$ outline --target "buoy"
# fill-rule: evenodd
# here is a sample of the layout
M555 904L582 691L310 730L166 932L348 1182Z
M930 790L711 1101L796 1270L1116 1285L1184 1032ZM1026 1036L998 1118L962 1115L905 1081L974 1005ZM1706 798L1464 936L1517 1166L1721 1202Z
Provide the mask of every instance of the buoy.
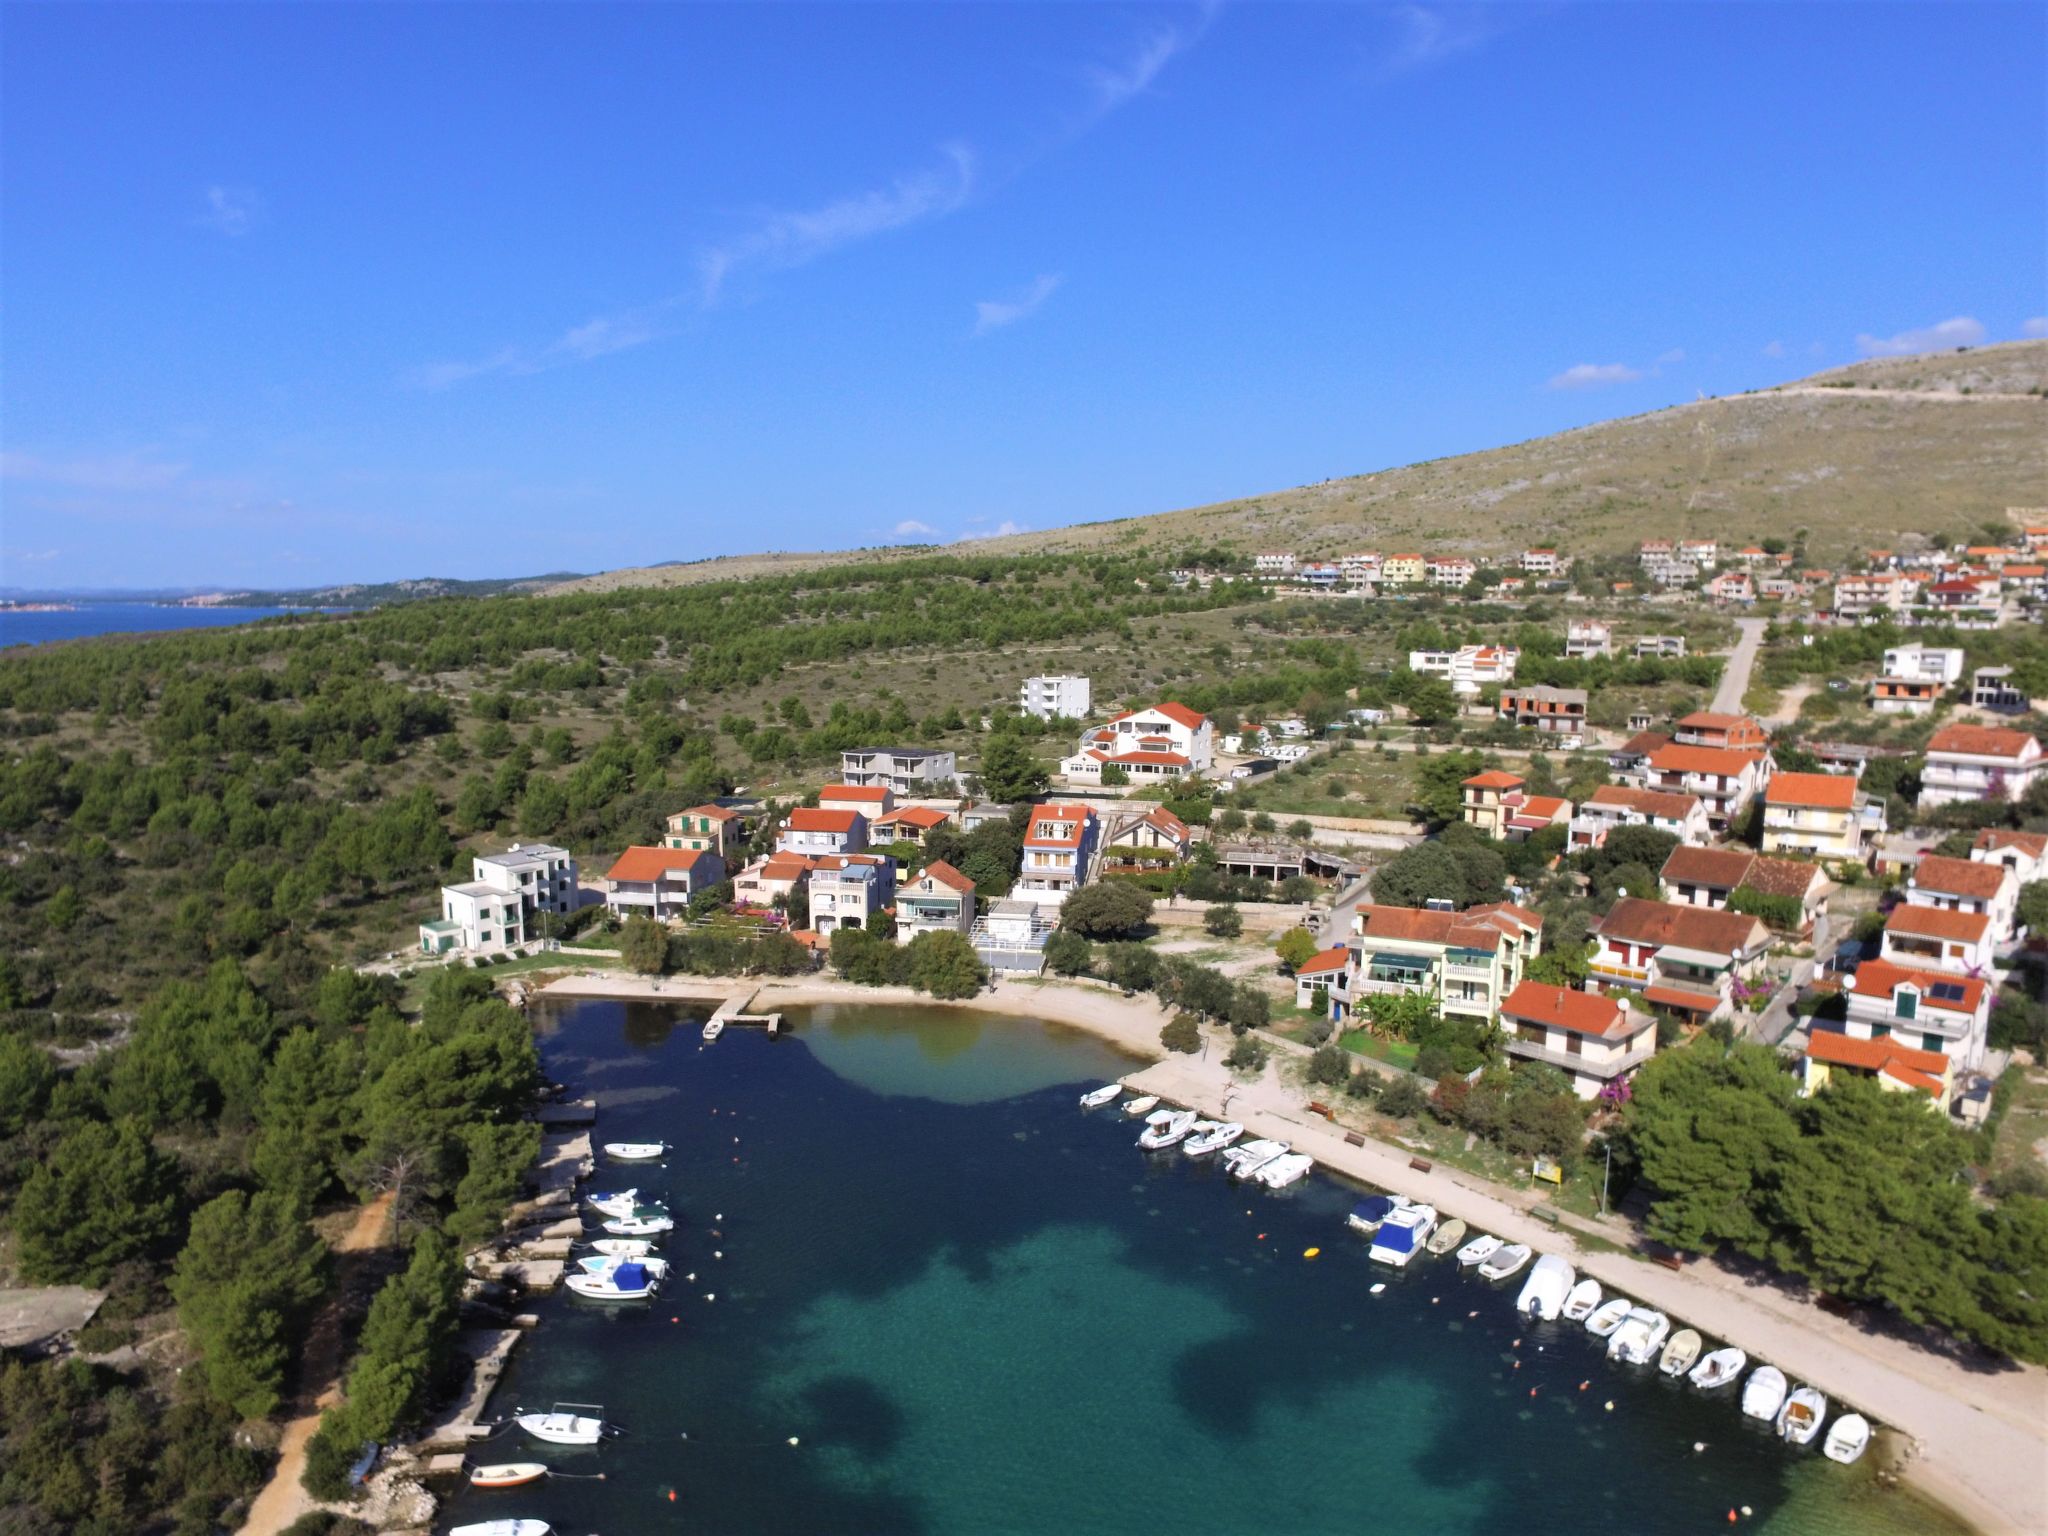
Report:
M1476 1318L1478 1314L1477 1309L1474 1309L1468 1312L1468 1318Z
M1706 1443L1695 1441L1692 1448L1695 1454L1702 1453L1706 1448Z
M1580 1383L1578 1390L1583 1391L1581 1392L1588 1390L1590 1383L1589 1379Z
M1750 1517L1753 1512L1750 1506L1745 1505L1741 1507L1741 1512L1744 1517Z
M722 1251L714 1251L714 1258L717 1259L722 1260L723 1256Z
M1539 1389L1532 1387L1529 1392L1529 1396L1533 1398L1538 1395Z
M1726 1518L1729 1523L1734 1523L1738 1521L1738 1516L1737 1511L1731 1508L1728 1512Z
M1321 1249L1315 1246L1312 1246L1304 1250L1304 1259L1313 1259L1319 1256Z
M1370 1294L1376 1295L1382 1293L1386 1288L1385 1283L1374 1283L1370 1288Z
M798 1437L794 1436L788 1438L788 1444L793 1447L799 1445L800 1442Z
M679 1324L680 1320L679 1316L672 1316L671 1320L672 1324Z
M677 1496L675 1490L671 1489L667 1492L667 1497L670 1502L676 1501Z
M1513 1362L1513 1369L1518 1370L1522 1368L1522 1363L1518 1361Z
M715 1301L715 1293L706 1293L703 1299L708 1303Z
M723 1220L722 1213L715 1213L714 1219L721 1221Z
M1257 1233L1257 1239L1262 1241L1266 1239L1267 1235L1265 1232Z
M1612 1412L1615 1406L1613 1400L1607 1400L1604 1404L1605 1411Z

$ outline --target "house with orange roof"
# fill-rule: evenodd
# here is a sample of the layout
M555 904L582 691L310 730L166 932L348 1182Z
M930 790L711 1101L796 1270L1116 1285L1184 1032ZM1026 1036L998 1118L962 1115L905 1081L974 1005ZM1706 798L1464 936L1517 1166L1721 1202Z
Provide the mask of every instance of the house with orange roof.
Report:
M1652 790L1626 785L1602 785L1580 806L1570 820L1569 845L1575 852L1602 847L1615 827L1632 825L1644 826L1676 836L1683 845L1704 845L1711 836L1705 804L1695 795Z
M1590 980L1599 990L1637 992L1647 1004L1682 1015L1701 1025L1732 1014L1736 983L1746 983L1759 973L1771 942L1768 928L1758 917L1727 910L1714 910L1626 896L1592 926L1599 946L1590 965Z
M1327 1002L1331 987L1343 976L1349 964L1350 952L1345 946L1339 945L1312 956L1295 971L1297 1008L1322 1010Z
M1045 804L1033 808L1022 841L1022 859L1018 881L1010 893L1013 898L1056 904L1089 879L1099 825L1092 808L1078 804Z
M952 931L969 938L973 931L977 908L975 885L959 870L944 860L934 860L901 886L896 895L897 940L905 943L926 932Z
M1493 838L1519 841L1551 825L1570 822L1572 803L1560 797L1527 794L1524 780L1518 775L1493 769L1463 780L1461 818Z
M1208 772L1214 762L1214 729L1209 717L1178 702L1168 701L1148 708L1124 712L1083 734L1077 754L1062 761L1060 769L1065 776L1082 780L1099 780L1105 766L1116 765L1134 781L1161 780Z
M894 900L896 866L892 858L875 854L827 855L814 860L809 879L809 916L811 927L822 937L840 929L864 927L871 916L888 908Z
M900 842L922 847L926 837L932 832L953 822L953 815L936 807L922 805L898 808L875 818L871 825L871 840L879 846Z
M1519 567L1525 574L1543 577L1554 577L1560 575L1570 562L1562 558L1557 549L1546 547L1524 550L1519 557Z
M1427 578L1427 567L1424 557L1418 553L1402 553L1387 556L1380 566L1379 581L1384 586L1398 586L1421 585Z
M1681 846L1672 850L1659 871L1659 893L1664 902L1718 909L1728 908L1737 890L1796 901L1800 915L1796 925L1786 925L1802 937L1810 935L1817 920L1826 913L1828 897L1837 889L1818 865L1806 861L1768 857L1738 846L1720 848Z
M800 807L789 812L777 834L776 851L817 857L859 852L867 846L868 818L855 810Z
M1345 970L1329 987L1331 1018L1341 1020L1374 994L1414 993L1434 997L1441 1012L1492 1020L1528 965L1541 951L1543 922L1537 913L1505 902L1458 911L1363 904L1354 912Z
M2037 602L2048 597L2048 565L2030 562L2005 564L1999 571L1999 578L2002 589L2009 594L2030 602Z
M1476 696L1484 686L1512 682L1520 651L1512 647L1486 645L1466 645L1453 650L1411 650L1408 656L1409 670L1421 675L1443 678L1449 682L1454 692L1462 697Z
M1812 859L1836 859L1861 864L1885 830L1885 802L1858 790L1856 778L1847 774L1778 772L1771 777L1764 790L1761 851Z
M1673 727L1673 739L1677 744L1726 750L1749 751L1766 751L1771 741L1769 731L1752 716L1701 710L1682 716Z
M1943 970L1974 977L1992 976L1995 962L1995 941L1991 918L1987 913L1946 910L1907 902L1894 907L1886 917L1881 938L1881 958L1903 966Z
M615 919L641 915L661 922L685 915L691 899L726 878L724 859L715 851L638 845L625 850L606 873L606 906Z
M1509 1056L1548 1063L1566 1072L1579 1099L1591 1101L1613 1081L1629 1076L1656 1053L1656 1020L1651 1010L1631 1008L1627 995L1580 991L1526 980L1520 982L1502 1003L1499 1018Z
M1461 588L1469 582L1477 570L1476 564L1468 558L1460 556L1429 557L1426 563L1429 585L1446 588Z
M1998 578L1992 575L1966 574L1953 576L1927 584L1920 592L1918 605L1927 611L1926 616L1967 628L1996 628L2004 613L2004 599Z
M839 784L825 786L818 793L818 807L827 810L856 812L871 823L893 810L896 796L886 784L877 783L865 785Z
M1988 1025L1995 989L1991 981L1879 959L1863 961L1845 989L1846 1015L1843 1030L1852 1037L1870 1040L1893 1038L1912 1048L1941 1052L1962 1069L1981 1069L1988 1047Z
M2048 834L2002 829L1981 829L1976 835L1970 854L1971 861L2002 866L2012 871L2021 886L2048 877Z
M738 810L708 802L667 816L665 843L671 849L707 850L717 853L729 863L735 858L745 837L745 819Z
M2042 774L2042 744L2032 734L2004 728L1962 724L1941 727L1930 739L1924 760L1918 806L1922 810L1955 803L1972 803L1994 800L2022 800Z
M1809 1095L1827 1087L1837 1076L1872 1079L1888 1091L1921 1093L1933 1107L1945 1114L1952 1108L1954 1091L1953 1062L1945 1053L1913 1048L1890 1036L1876 1039L1857 1038L1845 1032L1816 1027L1809 1032L1800 1060L1800 1094Z
M1666 792L1692 794L1704 802L1710 825L1719 833L1731 828L1771 777L1772 761L1762 750L1733 750L1674 743L1652 751L1633 778L1642 787Z
M1909 904L1943 910L1982 914L1990 919L1993 946L2009 943L2017 933L2017 908L2021 883L2015 871L2006 864L1928 854L1922 857L1909 873L1905 897Z
M786 905L798 890L806 886L818 860L805 855L790 853L776 853L756 860L734 875L734 905L764 909L774 907L779 900Z
M1839 576L1834 585L1831 608L1838 620L1866 621L1904 612L1915 590L1914 584L1898 571L1886 569L1877 571Z

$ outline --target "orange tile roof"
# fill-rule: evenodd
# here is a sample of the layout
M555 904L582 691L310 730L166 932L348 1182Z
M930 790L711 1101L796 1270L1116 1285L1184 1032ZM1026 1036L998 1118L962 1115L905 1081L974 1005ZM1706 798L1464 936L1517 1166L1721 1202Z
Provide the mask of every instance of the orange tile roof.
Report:
M1988 902L1997 896L2010 874L2005 866L1927 854L1913 869L1909 882L1913 887Z
M1708 994L1670 986L1654 984L1645 988L1644 995L1646 1001L1665 1007L1711 1013L1722 1002L1718 994Z
M1648 765L1653 771L1708 774L1730 778L1739 777L1744 769L1761 761L1760 753L1721 748L1673 744L1658 749L1649 756Z
M706 804L688 808L676 814L680 816L697 816L719 821L738 820L740 813L728 808L710 804Z
M1749 915L1685 905L1671 904L1635 897L1624 897L1593 926L1600 935L1633 943L1654 946L1674 945L1707 953L1733 955L1761 942L1762 921Z
M1977 943L1985 937L1990 920L1987 914L1960 912L1902 903L1891 911L1885 922L1885 931L1959 942Z
M1526 980L1519 983L1500 1006L1503 1021L1512 1018L1574 1033L1608 1039L1621 1039L1655 1024L1647 1015L1634 1020L1612 995L1583 992Z
M855 811L815 808L798 808L789 813L788 826L790 830L802 832L848 833L853 830L856 822L861 819Z
M1806 1054L1815 1060L1883 1074L1938 1097L1950 1062L1944 1054L1907 1047L1892 1039L1860 1040L1839 1032L1816 1030L1809 1035Z
M1901 985L1910 984L1922 994L1922 1001L1929 1007L1973 1015L1983 1003L1987 984L1981 979L1960 977L1949 973L1899 965L1882 959L1862 961L1854 974L1849 991L1865 997L1889 999ZM1947 989L1961 989L1958 995L1938 996L1934 990L1938 986Z
M1946 752L2017 760L2036 739L2024 732L1974 725L1960 724L1947 726L1935 732L1928 744L1928 752Z
M944 824L950 819L946 813L933 807L913 806L889 813L877 819L876 826L880 828L903 825L913 826L927 831Z
M1320 952L1297 967L1297 975L1319 974L1341 970L1348 964L1349 952L1344 946L1338 947Z
M1852 810L1855 804L1856 782L1852 776L1821 773L1780 772L1772 777L1766 789L1766 805L1819 808L1834 810Z
M1462 913L1367 904L1356 909L1359 937L1365 942L1402 941L1497 951L1503 938L1531 929L1540 929L1540 919L1532 920L1506 903Z
M1546 822L1554 820L1560 812L1569 810L1570 802L1562 797L1532 795L1525 798L1521 805L1515 809L1512 819L1516 821L1531 820Z
M755 872L758 879L777 882L794 880L808 874L816 865L816 861L807 856L798 854L776 854L766 858Z
M1596 790L1586 803L1592 805L1625 807L1648 815L1683 821L1700 802L1697 797L1688 794L1635 788L1631 786L1605 785Z
M1660 871L1660 880L1674 884L1689 884L1731 889L1742 883L1757 856L1748 850L1737 848L1710 848L1681 845L1670 852Z
M1153 706L1148 710L1132 710L1112 717L1112 721L1127 719L1147 712L1162 715L1189 730L1199 730L1207 720L1206 716L1178 702L1166 701Z
M608 880L636 883L650 883L686 874L706 854L698 850L675 850L661 847L633 846L624 851L607 873Z
M1978 831L1972 849L1993 852L2006 848L2016 848L2037 860L2048 856L2048 834L2038 834L2005 829L1986 829Z
M889 798L891 792L884 786L859 786L838 784L825 787L820 792L821 799L827 799L881 804Z
M1462 784L1466 787L1508 789L1520 787L1525 781L1522 777L1502 770L1489 770L1463 780Z
M927 878L960 892L972 892L975 884L959 870L946 861L934 860L921 871L920 878Z

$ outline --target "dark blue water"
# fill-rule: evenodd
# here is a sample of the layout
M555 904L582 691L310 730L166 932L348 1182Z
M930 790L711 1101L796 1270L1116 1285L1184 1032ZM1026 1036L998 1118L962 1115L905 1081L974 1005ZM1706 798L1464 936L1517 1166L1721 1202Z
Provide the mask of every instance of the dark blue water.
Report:
M481 1460L538 1459L585 1479L451 1499L443 1524L535 1514L567 1536L645 1532L1118 1533L1140 1529L1282 1533L1661 1532L1724 1530L1731 1506L1753 1508L1743 1526L1786 1536L1931 1530L1924 1511L1876 1490L1868 1473L1789 1451L1742 1420L1733 1401L1609 1367L1580 1327L1518 1323L1512 1287L1488 1286L1435 1259L1398 1274L1372 1266L1342 1220L1357 1192L1318 1176L1286 1194L1253 1193L1176 1154L1147 1157L1123 1116L1077 1111L1076 1094L1120 1069L1104 1045L1034 1023L947 1010L813 1009L790 1039L733 1029L708 1049L674 1009L596 1002L563 1007L542 1020L548 1073L596 1091L604 1108L598 1138L675 1142L665 1168L603 1171L596 1182L665 1192L681 1224L667 1251L680 1272L653 1305L546 1298L493 1408L595 1402L629 1434L596 1450L540 1446L512 1430L478 1453Z
M262 607L175 607L143 603L86 602L69 611L34 612L0 609L0 647L81 638L107 633L165 631L242 624L296 610Z

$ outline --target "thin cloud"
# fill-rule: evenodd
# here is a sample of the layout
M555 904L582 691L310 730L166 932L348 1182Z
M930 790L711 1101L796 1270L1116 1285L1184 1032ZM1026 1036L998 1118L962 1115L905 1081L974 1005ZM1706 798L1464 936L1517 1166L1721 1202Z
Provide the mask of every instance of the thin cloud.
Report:
M0 559L24 564L45 562L55 559L63 552L59 549L53 548L36 550L13 547L0 547Z
M2021 325L2020 332L2023 337L2034 338L2048 337L2048 315L2026 319Z
M1652 372L1665 367L1675 366L1685 361L1687 352L1682 348L1672 348L1661 354L1654 361Z
M1603 364L1585 363L1577 364L1551 377L1545 387L1555 391L1580 391L1602 388L1641 379L1644 375L1642 371L1623 363L1616 362Z
M239 237L248 233L260 212L261 200L253 190L215 184L204 188L205 208L199 218L199 223L229 237Z
M1020 534L1028 531L1027 527L1007 519L990 529L963 532L957 535L954 542L964 542L1005 537Z
M1787 356L1788 350L1784 343L1780 340L1774 339L1761 349L1761 355L1767 358L1776 359L1781 359Z
M901 537L934 535L939 531L932 526L914 519L905 519L894 526L893 533Z
M944 145L940 166L899 177L888 186L845 197L809 210L777 212L763 216L751 230L705 251L698 260L702 303L714 304L730 278L747 270L785 270L805 265L843 247L959 210L970 198L976 186L976 158L967 144Z
M640 309L594 318L565 331L551 343L534 350L509 345L481 358L428 364L412 371L404 380L409 387L428 391L440 391L471 379L495 374L530 375L575 362L584 362L636 348L665 334L663 318L678 302L670 300Z
M1091 65L1084 71L1093 95L1092 110L1096 118L1104 117L1146 92L1166 65L1201 38L1213 16L1215 8L1206 6L1196 27L1187 30L1169 25L1157 26L1140 39L1131 56L1116 65Z
M1387 13L1399 30L1393 47L1379 63L1378 72L1384 79L1432 66L1483 46L1505 30L1499 8L1475 5L1436 5L1407 4L1391 8Z
M1859 351L1866 357L1901 356L1982 344L1987 334L1985 326L1973 317L1957 316L1923 328L1904 331L1890 337L1882 338L1867 334L1859 334L1856 340Z
M1050 298L1062 282L1062 274L1042 274L1018 295L1007 299L978 301L975 306L976 318L972 335L978 337L1014 324L1032 314Z

